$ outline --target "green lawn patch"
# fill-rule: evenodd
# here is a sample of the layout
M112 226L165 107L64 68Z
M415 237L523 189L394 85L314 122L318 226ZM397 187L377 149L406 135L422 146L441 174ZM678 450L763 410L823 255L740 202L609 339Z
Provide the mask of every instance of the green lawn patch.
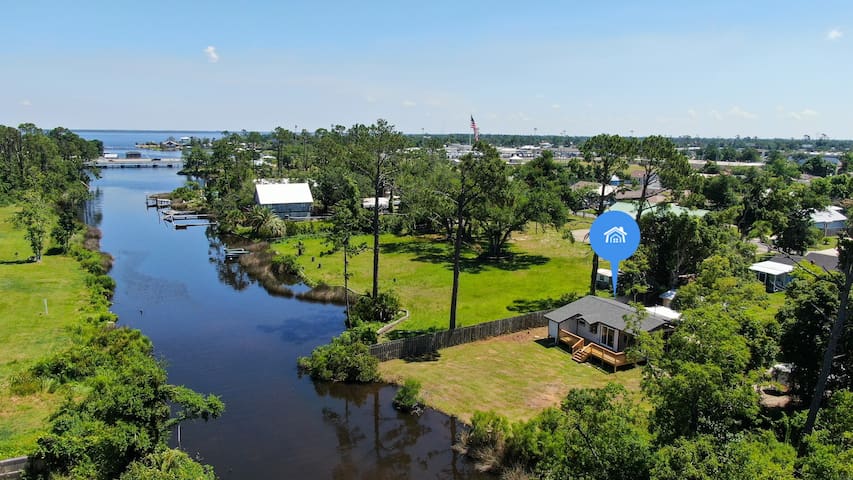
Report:
M506 416L511 420L527 420L546 407L558 406L571 388L597 388L613 382L622 384L639 399L640 393L641 368L637 367L609 374L590 363L580 364L573 361L570 353L546 341L547 332L545 327L440 350L438 359L434 361L412 362L393 360L380 364L380 373L386 381L401 384L404 380L413 379L422 383L422 393L426 404L468 422L475 411L494 411Z
M507 317L541 309L546 300L558 298L568 292L585 292L588 287L592 253L589 246L564 239L559 231L530 226L525 232L514 233L511 246L512 258L501 261L480 260L476 251L464 252L459 294L458 325L464 326ZM403 308L408 309L412 315L397 328L403 330L447 329L448 324L452 277L451 246L438 236L398 236L387 234L381 236L380 289L394 291L399 295ZM341 252L330 255L324 254L328 249L321 238L303 238L288 239L272 247L281 254L296 255L298 240L303 242L305 250L299 260L310 282L343 285L343 257ZM361 293L371 289L372 251L368 250L350 260L350 288ZM355 240L372 246L372 236L361 236ZM581 229L589 221L576 220Z
M15 230L8 220L16 210L11 207L0 207L0 459L29 453L35 446L35 442L48 417L56 409L63 396L57 393L40 392L25 396L12 396L9 387L10 377L31 367L36 361L71 344L71 338L69 327L79 323L82 309L86 306L89 296L84 272L73 258L55 255L45 255L40 263L24 263L32 253L20 230ZM48 305L48 314L44 309L45 298Z

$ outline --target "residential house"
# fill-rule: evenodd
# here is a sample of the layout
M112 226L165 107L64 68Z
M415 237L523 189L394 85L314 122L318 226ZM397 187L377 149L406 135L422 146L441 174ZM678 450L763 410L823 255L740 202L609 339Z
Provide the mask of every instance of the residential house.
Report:
M576 301L561 307L544 315L548 320L548 337L554 339L554 345L562 344L571 349L573 360L583 363L591 357L597 358L615 369L621 366L631 363L624 352L634 341L633 327L628 326L629 319L636 316L637 311L634 307L611 299L588 295ZM637 327L648 332L671 329L673 320L679 315L667 308L666 311L649 310Z
M268 207L281 218L309 218L313 204L313 198L309 185L304 183L270 182L261 181L255 184L255 204Z
M825 236L836 235L846 227L847 218L842 212L842 207L830 206L823 210L812 213L811 217L814 227L818 228Z
M792 273L798 264L809 264L814 265L824 270L829 271L837 270L838 257L834 256L815 252L810 252L805 257L793 255L777 255L770 259L765 261L753 264L748 268L755 273L758 280L765 284L767 291L771 293L784 290L793 279Z

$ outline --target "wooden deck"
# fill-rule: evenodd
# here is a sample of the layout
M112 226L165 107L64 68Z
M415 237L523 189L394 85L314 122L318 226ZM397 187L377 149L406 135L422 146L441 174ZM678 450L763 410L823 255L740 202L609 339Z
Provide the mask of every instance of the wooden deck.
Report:
M613 367L614 373L617 368L635 362L630 362L624 352L616 352L595 343L588 341L583 338L568 331L560 329L558 333L560 343L567 345L571 350L573 360L581 363L585 362L591 357L596 358Z

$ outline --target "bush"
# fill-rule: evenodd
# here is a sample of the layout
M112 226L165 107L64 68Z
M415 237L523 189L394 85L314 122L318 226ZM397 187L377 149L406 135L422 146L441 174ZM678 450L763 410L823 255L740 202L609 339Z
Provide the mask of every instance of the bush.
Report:
M471 427L466 436L464 447L468 456L476 461L478 471L494 471L499 469L504 462L504 457L506 442L510 435L510 424L506 418L494 412L474 412Z
M293 255L277 255L272 259L272 264L276 269L276 273L299 277L301 278L304 269L298 261L297 257Z
M405 412L411 412L418 408L422 405L423 401L420 395L421 384L419 381L412 379L407 379L396 393L392 403L395 409Z
M355 323L364 322L375 322L386 323L392 321L400 309L400 301L396 294L390 291L380 292L375 299L368 293L358 299L356 303L351 309L351 315Z
M307 372L313 379L337 382L354 382L365 383L379 380L378 365L378 360L370 354L368 345L361 341L365 333L361 331L346 331L337 337L333 338L330 344L316 347L309 357L299 357L298 364L300 371Z
M30 371L26 370L13 375L10 379L10 391L13 395L24 396L34 394L42 389L42 383L40 379Z

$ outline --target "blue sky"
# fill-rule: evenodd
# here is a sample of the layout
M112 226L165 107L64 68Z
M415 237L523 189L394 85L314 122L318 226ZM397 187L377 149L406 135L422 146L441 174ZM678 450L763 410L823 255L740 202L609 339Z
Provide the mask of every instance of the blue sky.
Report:
M26 1L6 9L0 23L0 125L32 122L44 127L146 129L269 130L277 126L314 129L335 124L368 123L384 117L404 132L466 132L472 114L484 133L558 134L583 135L600 133L723 136L800 137L825 134L832 138L853 138L853 1L716 1L712 2L636 1L587 2L554 1L508 2L496 1L258 2L124 1Z

